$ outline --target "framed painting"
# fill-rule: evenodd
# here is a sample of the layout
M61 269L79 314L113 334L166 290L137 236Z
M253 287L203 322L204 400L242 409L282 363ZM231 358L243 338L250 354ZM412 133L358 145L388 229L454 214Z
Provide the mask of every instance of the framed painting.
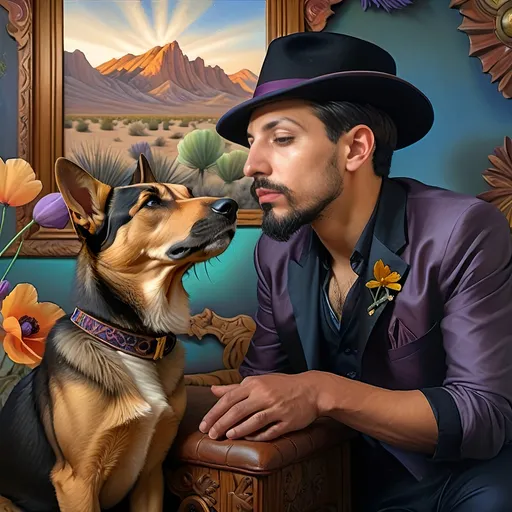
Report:
M241 173L247 150L230 144L215 133L215 121L230 107L252 96L267 44L276 36L307 30L305 0L0 0L0 8L9 12L8 32L18 43L19 85L18 155L30 162L43 185L42 194L58 191L54 177L54 163L60 155L70 158L103 180L112 184L128 179L140 152L148 157L158 179L188 185L195 195L230 195L240 203L239 225L259 226L261 222L261 211L250 194L250 185ZM74 257L81 246L72 227L58 230L35 227L24 240L20 255L28 257ZM17 210L17 230L29 222L35 202ZM12 255L17 248L14 243L6 255Z

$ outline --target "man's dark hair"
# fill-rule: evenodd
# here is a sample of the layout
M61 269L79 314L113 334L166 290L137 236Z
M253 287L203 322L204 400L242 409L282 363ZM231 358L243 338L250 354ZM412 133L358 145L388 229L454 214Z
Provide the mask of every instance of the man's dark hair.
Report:
M373 157L373 166L375 174L382 177L389 176L393 153L397 143L397 129L391 118L385 113L370 105L363 105L347 102L333 102L320 103L316 102L311 103L315 115L324 123L328 137L333 143L337 143L342 134L347 132L355 126L361 124L368 126L373 131L375 138L375 151Z

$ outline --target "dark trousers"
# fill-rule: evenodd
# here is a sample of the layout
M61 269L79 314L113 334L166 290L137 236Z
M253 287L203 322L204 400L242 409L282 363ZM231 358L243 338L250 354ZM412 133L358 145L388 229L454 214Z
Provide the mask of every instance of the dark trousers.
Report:
M506 446L493 460L465 461L450 464L440 463L435 475L417 481L396 459L383 449L369 447L363 439L356 443L353 453L353 495L354 512L512 512L512 445Z

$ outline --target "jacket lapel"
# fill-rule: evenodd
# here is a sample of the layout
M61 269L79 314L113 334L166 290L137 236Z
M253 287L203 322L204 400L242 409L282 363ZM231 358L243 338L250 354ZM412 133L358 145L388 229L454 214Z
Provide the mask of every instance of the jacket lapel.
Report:
M293 367L299 371L311 370L320 368L319 349L319 311L320 289L322 280L321 273L321 267L316 240L311 230L309 237L299 261L290 259L288 267L288 292L292 305L296 328L293 332L288 333L287 339L283 340Z
M377 212L374 231L367 265L363 277L360 323L359 353L361 358L371 334L379 318L388 305L394 300L394 296L399 292L388 290L393 300L387 300L387 295L384 289L379 290L379 298L383 298L372 308L377 290L368 288L364 285L371 280L376 280L374 273L375 263L380 260L393 272L397 272L401 277L399 283L403 286L410 266L398 255L407 243L406 236L406 217L407 195L406 190L399 184L389 179L384 179Z
M299 260L290 259L288 266L288 292L292 306L295 322L290 322L281 336L283 345L289 357L292 368L298 372L320 368L320 323L320 291L324 276L319 255L318 241L311 230ZM401 277L399 282L403 287L410 266L398 255L406 244L406 218L407 194L403 186L392 180L384 178L378 206L367 266L362 276L364 283L375 279L374 272L375 261L381 260L393 272L398 272ZM391 301L384 301L374 308L373 314L369 314L367 310L374 300L369 288L363 285L362 292L359 340L359 357L361 358L369 338L380 316ZM381 289L380 296L385 296L385 292ZM393 296L397 293L390 291Z

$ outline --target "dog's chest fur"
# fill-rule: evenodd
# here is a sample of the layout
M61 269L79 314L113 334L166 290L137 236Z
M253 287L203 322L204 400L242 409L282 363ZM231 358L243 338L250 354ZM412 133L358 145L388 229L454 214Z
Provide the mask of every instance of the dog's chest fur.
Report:
M129 433L130 441L128 448L119 460L104 486L101 495L102 506L106 506L119 500L118 491L127 492L135 482L145 464L155 430L163 415L173 415L174 412L169 404L168 399L173 393L182 377L184 366L184 348L178 341L172 353L155 365L153 362L144 360L119 352L118 353L121 362L127 373L133 380L140 394L148 405L144 414L135 421Z
M167 415L175 415L169 401L183 377L185 362L185 352L182 343L178 341L172 352L156 363L151 360L144 360L104 346L80 330L67 326L66 335L53 340L62 356L82 371L80 379L92 390L96 388L95 382L101 383L106 393L98 396L112 396L108 401L108 410L97 411L100 424L107 415L118 418L112 426L116 428L124 428L125 434L115 434L116 443L122 443L123 447L116 451L116 456L100 494L101 507L108 508L116 504L126 495L135 483L146 462L156 428L160 420ZM122 397L132 393L131 388L139 396L136 400L136 410L124 403ZM91 430L91 439L95 432Z

